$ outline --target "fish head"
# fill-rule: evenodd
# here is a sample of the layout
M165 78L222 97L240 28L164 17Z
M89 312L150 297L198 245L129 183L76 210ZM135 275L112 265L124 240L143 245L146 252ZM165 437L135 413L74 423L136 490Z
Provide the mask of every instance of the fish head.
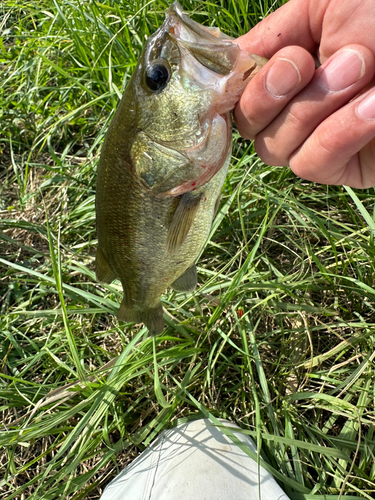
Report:
M130 154L136 172L142 183L158 197L175 196L198 189L212 178L224 163L231 150L232 125L230 114L248 82L258 71L266 60L242 50L217 28L210 28L193 21L176 1L167 11L164 23L148 40L131 80L132 103L134 136Z

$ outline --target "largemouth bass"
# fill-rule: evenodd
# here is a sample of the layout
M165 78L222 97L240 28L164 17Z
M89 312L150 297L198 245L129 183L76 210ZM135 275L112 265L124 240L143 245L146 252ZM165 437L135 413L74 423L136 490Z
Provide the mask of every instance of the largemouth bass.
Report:
M144 323L152 336L160 333L164 330L163 312L160 297L168 286L187 293L196 287L197 279L195 261L208 236L230 160L232 143L232 126L230 114L246 85L264 63L264 59L243 51L218 29L205 27L191 20L178 3L174 3L167 11L164 23L148 40L111 123L102 149L97 176L96 206L98 245L96 260L96 274L98 281L107 282L119 278L123 287L124 296L118 312L118 319L122 321Z

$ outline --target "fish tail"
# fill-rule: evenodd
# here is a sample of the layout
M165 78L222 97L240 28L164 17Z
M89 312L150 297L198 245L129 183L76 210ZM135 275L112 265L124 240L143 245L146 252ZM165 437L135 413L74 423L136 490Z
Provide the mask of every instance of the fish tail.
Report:
M144 323L148 329L150 333L150 335L154 336L162 333L165 327L163 316L163 309L160 302L157 307L153 308L144 307L139 309L137 309L126 304L124 298L120 306L117 317L120 321L129 322L140 323Z

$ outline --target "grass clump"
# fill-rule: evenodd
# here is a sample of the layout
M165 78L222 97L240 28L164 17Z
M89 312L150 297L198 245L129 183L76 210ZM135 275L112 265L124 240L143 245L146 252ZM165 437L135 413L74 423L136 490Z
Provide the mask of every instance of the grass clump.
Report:
M0 7L0 61L2 77L0 92L0 262L1 410L2 414L0 498L98 499L105 485L165 428L187 418L223 417L237 423L256 440L265 464L293 500L373 498L375 493L374 439L374 356L375 309L374 190L355 191L316 185L295 178L289 170L262 165L250 145L236 134L231 168L224 187L221 205L208 243L198 262L199 288L191 295L167 291L164 297L168 326L162 335L151 340L142 326L119 325L115 317L122 293L118 282L103 286L95 282L93 266L96 244L94 204L96 166L104 134L147 37L161 24L168 3L160 0L153 2L57 0L53 1L4 0ZM233 37L242 34L281 3L233 1L207 2L185 0L183 6L198 22L218 26Z

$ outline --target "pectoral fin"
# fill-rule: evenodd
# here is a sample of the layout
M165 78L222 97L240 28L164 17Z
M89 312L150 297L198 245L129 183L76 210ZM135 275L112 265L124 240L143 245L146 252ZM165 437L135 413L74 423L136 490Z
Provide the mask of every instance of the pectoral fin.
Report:
M194 197L192 193L185 193L181 198L173 216L169 229L167 239L167 249L168 253L173 254L181 247L187 236L196 215L202 195L199 195Z
M106 283L111 283L116 277L115 273L113 272L104 256L102 250L98 246L96 255L95 266L96 277L99 282Z
M189 292L193 291L196 287L197 283L197 271L195 264L189 268L178 278L170 285L174 290L182 292Z
M212 220L213 218L213 221L217 213L219 206L221 198L221 194L217 197L214 208L213 216Z

